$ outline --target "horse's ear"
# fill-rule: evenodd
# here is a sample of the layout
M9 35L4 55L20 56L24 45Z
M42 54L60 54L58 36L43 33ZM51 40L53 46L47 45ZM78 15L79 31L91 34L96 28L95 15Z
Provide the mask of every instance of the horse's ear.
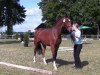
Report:
M64 22L67 20L64 18L63 21Z

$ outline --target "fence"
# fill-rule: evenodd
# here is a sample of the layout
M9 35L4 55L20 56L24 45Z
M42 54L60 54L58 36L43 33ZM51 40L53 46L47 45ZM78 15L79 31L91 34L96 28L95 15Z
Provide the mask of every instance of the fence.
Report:
M96 39L100 39L100 35L82 35L83 38L89 38Z
M2 34L4 35L0 35L0 39L15 39L16 37L16 35L10 35ZM31 35L30 34L30 38L33 38L35 36ZM21 37L19 34L19 39Z
M9 35L3 34L5 35L0 35L0 39L15 39L16 37L16 35ZM100 35L82 35L82 38L87 38L96 39L100 39ZM66 38L70 38L70 35L64 35L61 37ZM30 38L33 38L35 36L31 36L30 34ZM19 37L20 37L20 36L19 35Z
M0 39L14 39L15 37L15 35L10 35L2 34L4 35L0 35Z
M100 39L100 35L82 35L83 40L84 39L86 38L93 39ZM61 37L66 38L70 38L70 35L64 35Z

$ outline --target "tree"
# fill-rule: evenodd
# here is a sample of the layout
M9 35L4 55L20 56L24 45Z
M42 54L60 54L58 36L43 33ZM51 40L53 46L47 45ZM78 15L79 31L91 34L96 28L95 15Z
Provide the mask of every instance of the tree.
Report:
M70 10L73 10L71 9L72 6L74 7L73 4L75 4L77 0L43 0L39 3L40 9L42 9L42 15L43 15L43 18L41 19L46 22L47 26L51 26L51 25L53 26L55 24L56 20L58 20L60 18L66 15L68 16L73 16L73 14L75 14L74 12L71 13L71 11ZM74 20L73 17L72 18ZM72 15L71 14L72 14ZM75 15L74 15L75 16Z
M100 29L99 31L100 27L100 1L98 0L81 0L79 1L78 1L72 5L72 7L70 9L71 14L70 14L72 19L82 24L90 25L93 26L93 24L96 28L97 26L97 32L99 36L100 32L99 34ZM92 34L92 31L91 32Z
M100 29L100 0L42 0L39 4L40 8L42 11L43 18L41 19L48 25L46 26L51 26L51 25L53 26L55 24L56 20L63 16L68 15L71 19L73 21L78 22L81 26L81 24L94 25L98 24L98 25Z
M24 20L26 16L25 13L26 12L24 7L19 4L19 0L0 0L0 26L7 26L7 34L12 34L13 32L13 25L22 23Z
M63 1L63 3L58 0L42 0L39 4L41 10L42 8L42 14L43 16L42 21L45 21L46 25L50 27L53 26L58 19L63 16L67 13L66 10L67 10L66 5L66 3L65 5Z

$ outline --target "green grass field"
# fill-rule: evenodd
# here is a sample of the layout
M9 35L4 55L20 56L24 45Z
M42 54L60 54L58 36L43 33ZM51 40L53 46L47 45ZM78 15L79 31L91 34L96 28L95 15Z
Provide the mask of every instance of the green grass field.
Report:
M73 52L67 51L60 51L58 52L57 61L58 71L54 71L53 69L52 62L51 57L52 59L52 55L49 47L47 47L46 54L46 61L49 63L47 64L49 65L45 66L42 61L42 57L41 55L37 55L37 57L36 61L37 61L34 65L33 60L33 48L34 50L33 42L30 42L29 47L25 47L20 43L16 40L6 39L7 40L3 39L0 39L0 62L5 62L13 64L21 65L31 67L43 69L52 71L54 75L99 75L100 73L100 41L96 40L92 40L91 43L89 43L83 44L83 48L81 54L81 58L83 67L82 70L78 70L72 67L74 66ZM0 75L42 75L39 73L33 72L19 69L5 66L1 65L0 66ZM60 46L69 47L73 47L73 45L71 41L72 40L66 40L62 41L62 42Z

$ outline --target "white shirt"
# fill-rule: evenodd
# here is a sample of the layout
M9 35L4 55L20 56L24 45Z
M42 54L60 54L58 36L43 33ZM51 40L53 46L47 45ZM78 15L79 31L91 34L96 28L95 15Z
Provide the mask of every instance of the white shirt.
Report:
M72 34L74 37L74 44L82 44L81 35L81 31L77 29L76 30L72 32Z

